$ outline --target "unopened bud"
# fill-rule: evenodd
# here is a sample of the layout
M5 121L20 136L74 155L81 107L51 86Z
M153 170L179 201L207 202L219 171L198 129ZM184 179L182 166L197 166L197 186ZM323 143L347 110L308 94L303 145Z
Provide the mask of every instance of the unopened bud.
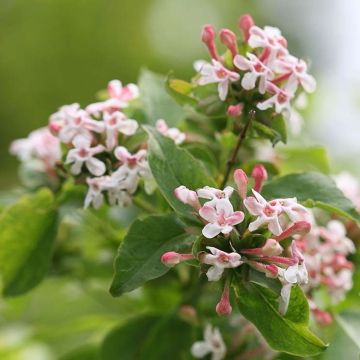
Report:
M194 209L198 211L201 207L201 205L198 199L198 197L195 191L190 190L184 186L183 185L178 187L174 190L174 194L177 199L181 202L188 205L192 206Z
M232 313L232 309L229 298L229 288L228 284L226 284L223 291L221 298L219 302L216 306L216 311L218 315L223 316L228 316Z
M244 199L246 198L247 194L248 177L247 176L245 172L241 169L237 169L234 173L234 180L237 186L237 188L241 198Z
M236 105L230 105L227 110L227 115L231 117L239 117L242 113L243 109L243 105L244 104L240 103Z
M207 47L211 57L216 60L219 60L220 58L217 52L215 44L215 36L216 36L214 28L212 25L205 25L202 30L201 38L203 42Z
M221 29L219 35L220 36L220 40L230 51L233 57L234 57L238 54L237 39L235 33L228 29Z
M50 122L48 126L49 129L52 135L57 136L62 127L59 123L55 122Z
M239 28L242 30L244 41L245 42L247 43L250 36L250 32L249 34L250 28L254 25L254 21L252 17L248 14L244 15L239 19Z
M253 169L252 173L252 177L253 177L255 182L254 189L256 191L260 193L264 182L268 179L268 175L266 170L264 166L261 164L257 164Z
M309 222L305 221L301 221L294 223L292 226L287 229L282 233L274 238L278 241L285 239L294 235L303 235L307 233L311 230L311 225Z
M191 254L180 254L176 252L167 252L162 255L161 260L163 264L169 267L172 267L180 263L180 262L193 259L193 255Z
M265 244L262 248L262 251L263 255L268 256L275 256L280 255L283 251L283 249L281 245L274 239L267 239L267 240Z

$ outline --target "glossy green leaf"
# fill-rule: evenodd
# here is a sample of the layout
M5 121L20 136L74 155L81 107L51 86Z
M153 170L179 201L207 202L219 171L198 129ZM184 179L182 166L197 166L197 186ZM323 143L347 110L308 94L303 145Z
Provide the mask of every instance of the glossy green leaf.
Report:
M149 149L148 158L151 170L161 192L172 207L177 211L185 216L189 216L189 206L183 204L176 199L174 195L174 189L181 185L183 185L191 189L196 189L207 185L212 186L216 186L213 179L209 174L203 163L199 160L194 158L188 151L179 147L170 139L163 136L154 128L148 126L144 128L149 133Z
M43 189L32 195L26 195L21 198L14 204L5 209L1 214L0 219L0 275L2 280L3 294L7 296L23 294L39 283L45 277L49 264L57 228L57 213L52 193L47 189Z
M140 286L147 281L157 278L165 274L170 269L161 263L161 258L162 254L168 251L182 251L189 248L195 237L185 233L182 225L173 215L166 215L164 216L150 216L142 220L137 220L133 223L119 248L119 251L115 261L115 272L110 291L113 296L119 296Z
M142 104L148 123L154 125L159 118L164 119L169 126L176 126L180 120L184 119L184 113L180 105L178 105L174 99L169 95L165 88L166 82L166 78L160 75L154 73L145 69L141 73L139 79L139 85Z
M284 176L275 178L264 186L262 193L267 199L276 198L280 198L297 197L298 200L309 207L318 207L330 212L350 218L360 223L360 216L349 199L346 198L343 194L336 186L335 182L329 177L320 173L312 172L307 173L291 174Z
M305 298L301 291L294 286L287 315L282 317L278 310L278 295L272 291L257 284L253 283L247 283L240 281L235 287L236 300L242 315L254 324L274 350L300 356L309 356L318 354L326 349L326 345L308 329L307 322L309 309Z

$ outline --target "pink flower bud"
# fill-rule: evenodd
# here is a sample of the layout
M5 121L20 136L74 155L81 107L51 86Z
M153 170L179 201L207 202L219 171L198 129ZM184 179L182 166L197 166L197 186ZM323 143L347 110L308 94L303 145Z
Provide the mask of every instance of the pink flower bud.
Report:
M203 42L207 47L211 57L216 60L220 60L220 58L217 52L215 44L215 31L213 26L211 25L205 25L202 30L201 38Z
M239 117L242 113L243 108L243 104L241 103L240 103L236 105L230 105L227 110L227 115L233 117Z
M238 54L237 39L235 33L228 29L221 29L219 34L220 36L220 40L230 51L233 57L234 57Z
M55 122L50 122L48 126L49 129L52 135L57 136L57 135L61 129L62 128L60 124Z
M174 194L177 199L181 202L188 205L192 206L194 209L198 211L201 207L201 205L198 199L197 193L194 191L190 190L184 186L183 185L178 187L174 190Z
M245 199L247 194L248 177L247 176L245 172L241 169L237 169L234 173L234 180L237 186L238 190L239 193L242 199Z
M229 286L226 284L223 291L221 298L219 302L216 306L216 311L218 315L223 316L228 316L231 314L232 310L232 308L229 299Z
M197 321L197 314L196 310L193 306L189 305L182 305L179 309L179 314L182 319L188 322L193 323Z
M307 233L311 230L311 225L309 222L305 221L301 221L294 223L294 224L279 235L275 237L274 238L278 241L280 241L287 238L297 234L303 235Z
M171 251L172 252L167 252L162 255L161 260L163 264L169 267L172 267L180 263L180 262L193 259L193 255L191 254L181 254Z
M244 15L239 19L239 28L242 30L243 34L244 42L248 42L249 36L250 38L250 32L249 34L250 28L254 25L254 21L252 17L248 14Z
M283 248L282 247L275 239L267 239L266 243L265 244L262 248L262 254L266 256L275 256L279 255L283 252Z
M262 192L261 191L264 181L265 181L268 179L268 175L266 170L264 166L260 164L257 164L253 169L252 173L252 177L253 177L255 181L254 190L258 192Z
M276 278L278 275L279 271L278 267L274 264L265 264L255 261L248 261L247 263L253 268L261 272L265 273L266 276L272 278Z

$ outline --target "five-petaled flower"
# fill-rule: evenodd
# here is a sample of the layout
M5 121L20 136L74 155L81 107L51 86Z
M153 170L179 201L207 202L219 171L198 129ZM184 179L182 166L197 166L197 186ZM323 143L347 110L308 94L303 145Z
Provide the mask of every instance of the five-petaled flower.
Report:
M209 238L213 238L221 233L225 235L229 234L233 229L234 226L240 223L244 220L244 213L240 211L233 211L232 208L226 207L217 210L213 207L208 205L204 205L199 211L199 215L209 223L203 228L202 233L205 237Z
M105 128L106 138L106 145L109 150L111 150L118 145L118 136L120 132L128 136L134 134L138 128L138 124L136 120L129 119L121 112L117 111L112 113L104 113L104 120L103 118Z
M235 268L239 266L243 263L241 260L241 255L235 252L227 253L214 247L207 246L207 248L212 254L206 253L202 253L201 257L200 259L202 263L206 264L211 265L206 274L209 281L218 281L221 277L223 273L225 268Z
M198 80L198 85L205 85L213 83L218 83L218 89L219 97L223 102L227 96L230 83L237 81L241 78L239 74L224 67L219 61L212 59L212 64L204 62L200 67L199 71L200 73L200 77Z
M71 168L71 172L75 175L80 174L83 164L85 164L90 173L96 176L100 176L104 174L106 170L105 164L94 156L105 151L105 147L102 145L96 145L95 147L91 147L91 141L89 138L81 136L77 136L73 141L74 148L68 151L66 160L66 164L72 164Z
M211 353L211 360L221 360L225 358L226 352L226 347L220 332L218 328L214 328L213 329L211 325L207 325L204 331L204 340L195 342L191 347L191 351L192 355L196 358L202 358Z
M247 72L243 75L241 83L242 87L246 90L250 90L255 88L257 79L259 79L259 93L264 94L266 90L266 83L274 78L274 74L272 70L259 59L255 54L247 53L247 58L241 55L237 55L234 59L234 65L239 69Z

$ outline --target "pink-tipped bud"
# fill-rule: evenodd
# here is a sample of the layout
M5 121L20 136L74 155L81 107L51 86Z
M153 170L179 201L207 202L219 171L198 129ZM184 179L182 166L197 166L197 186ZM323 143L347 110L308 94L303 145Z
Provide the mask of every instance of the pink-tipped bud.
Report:
M265 273L266 276L271 278L275 278L278 276L279 272L279 268L274 264L265 264L255 261L248 261L247 263L253 268L261 272Z
M161 260L163 264L169 267L172 267L180 263L180 262L189 260L193 259L193 255L191 254L180 254L176 252L174 252L170 251L172 252L167 252L162 255Z
M255 182L254 189L256 191L260 193L264 182L268 179L268 175L266 170L264 166L261 164L257 164L253 169L252 174L251 174Z
M262 248L262 254L266 256L275 256L279 255L283 252L283 248L282 247L275 239L267 239L266 243L265 244Z
M59 123L55 122L50 122L48 126L49 129L52 135L57 136L62 127Z
M242 113L243 109L243 105L244 104L240 103L236 105L230 105L227 110L227 115L231 117L239 117Z
M232 313L232 309L229 298L229 286L226 284L223 291L221 298L219 302L216 306L216 311L218 315L223 316L228 316Z
M311 225L309 222L305 221L301 221L294 223L292 226L287 229L282 233L274 238L278 241L285 239L294 235L304 235L308 233L311 229Z
M241 169L237 169L234 173L234 182L236 183L239 194L242 199L245 199L247 195L247 192L248 178L245 172Z
M207 47L211 57L216 60L219 60L220 58L217 52L215 44L215 36L216 36L214 28L212 25L205 25L202 30L201 37L201 38L203 42Z
M239 20L239 28L242 30L244 42L246 42L247 43L250 36L250 28L254 25L254 21L252 17L248 14L241 16Z
M220 40L230 51L233 57L234 57L238 54L237 39L235 33L228 29L221 29L219 34L220 38Z
M198 211L201 207L201 205L198 199L198 197L195 191L190 190L184 186L183 185L178 187L174 190L174 194L177 199L181 202L188 205L192 206L194 209Z

